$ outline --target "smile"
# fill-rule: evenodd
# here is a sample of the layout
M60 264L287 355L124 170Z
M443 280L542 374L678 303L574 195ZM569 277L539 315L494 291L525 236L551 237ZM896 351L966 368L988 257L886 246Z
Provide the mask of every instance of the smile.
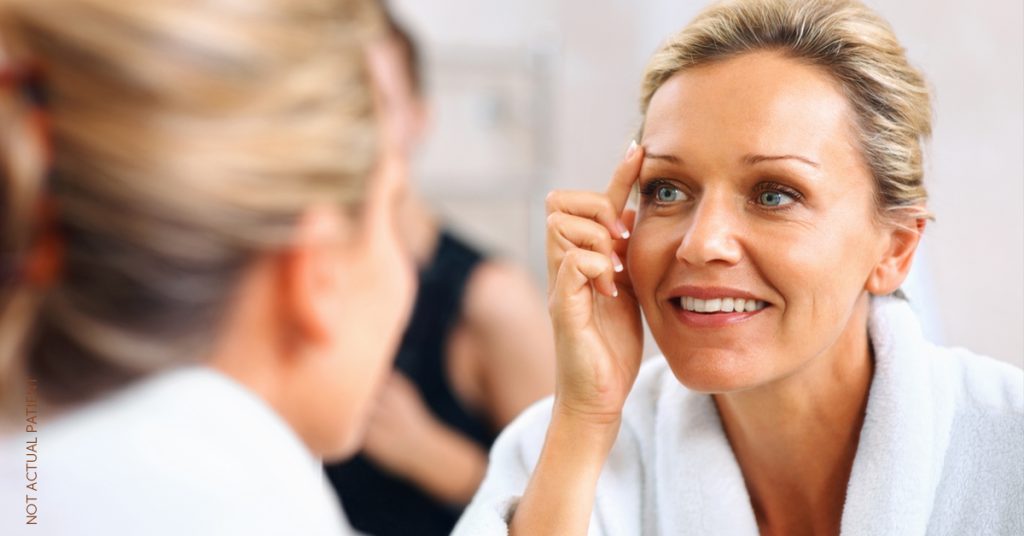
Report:
M692 328L724 328L745 323L755 317L759 317L772 306L769 302L758 299L749 293L723 287L681 287L672 292L678 294L670 297L668 301L674 312L674 317L685 326Z
M765 308L768 304L762 300L726 297L721 298L701 299L688 296L680 296L672 300L676 306L686 311L707 314L741 312L754 312Z

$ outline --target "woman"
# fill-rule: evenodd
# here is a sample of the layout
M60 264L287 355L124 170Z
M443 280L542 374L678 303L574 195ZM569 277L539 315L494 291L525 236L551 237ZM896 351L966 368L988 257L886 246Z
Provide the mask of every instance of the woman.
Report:
M498 433L529 405L550 394L554 387L554 347L544 303L529 277L513 264L491 260L444 227L423 198L409 188L400 211L398 228L418 267L418 295L395 362L396 370L380 395L368 425L365 442L360 454L345 462L327 466L326 472L355 529L376 536L400 535L448 536L486 474L487 452ZM390 38L378 42L395 83L387 86L397 91L382 96L382 108L408 157L412 157L427 130L428 110L421 79L420 52L410 34L386 11Z
M644 120L638 146L631 147L605 193L555 192L548 199L550 295L558 358L556 395L518 418L495 444L488 476L455 534L792 534L1009 534L1024 531L1024 377L1020 370L968 352L935 347L924 341L912 312L899 293L928 216L922 179L921 144L931 129L926 86L883 20L855 0L743 0L713 6L657 51L645 75L642 102ZM641 366L641 310L664 356ZM634 184L641 194L637 211L623 209Z
M3 394L20 393L6 409L34 414L6 438L0 471L5 505L25 505L25 512L4 506L0 531L57 534L346 534L349 530L322 473L319 459L346 458L358 448L373 398L386 379L414 292L413 266L398 236L395 214L406 172L391 135L376 127L370 71L381 60L365 52L383 26L373 4L356 0L159 1L140 3L115 0L25 0L0 3L0 36L3 40L2 133L3 193L2 367Z

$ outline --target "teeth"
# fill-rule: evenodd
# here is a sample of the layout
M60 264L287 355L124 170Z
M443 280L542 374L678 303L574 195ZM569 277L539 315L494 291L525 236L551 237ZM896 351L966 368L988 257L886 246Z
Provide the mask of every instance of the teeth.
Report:
M721 312L732 312L734 309L734 298L722 298Z
M760 300L736 298L716 298L704 300L685 296L679 298L680 305L686 310L700 313L735 312L751 312L762 309L767 306L766 302Z

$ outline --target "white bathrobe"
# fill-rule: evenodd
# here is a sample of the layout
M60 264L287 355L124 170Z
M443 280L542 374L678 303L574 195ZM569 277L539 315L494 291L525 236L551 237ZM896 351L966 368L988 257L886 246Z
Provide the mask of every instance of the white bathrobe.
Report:
M1 535L68 536L335 536L352 534L318 461L284 420L264 401L233 380L209 368L196 365L149 378L58 420L49 419L45 407L38 408L43 420L32 434L21 430L0 440L0 531ZM35 525L27 525L27 500L34 502ZM36 449L27 450L34 440Z
M939 348L923 340L917 320L907 303L895 298L874 298L868 329L875 353L876 366L843 511L841 529L843 535L1024 535L1024 371L962 349ZM607 536L671 535L757 535L758 529L743 478L710 396L692 392L680 385L662 358L646 361L625 406L620 432L599 479L589 534ZM459 536L506 535L507 520L523 492L540 453L551 412L551 398L532 406L506 429L493 446L487 478L452 534Z

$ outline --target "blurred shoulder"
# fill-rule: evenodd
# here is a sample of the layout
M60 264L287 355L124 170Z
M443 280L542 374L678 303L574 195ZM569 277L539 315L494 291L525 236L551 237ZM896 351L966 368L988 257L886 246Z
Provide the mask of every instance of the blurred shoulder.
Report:
M179 534L279 534L281 529L294 526L302 534L338 534L345 522L322 478L319 465L290 427L265 402L236 382L206 367L189 367L154 375L51 421L40 424L38 469L47 478L40 485L40 503L62 515L46 519L56 533L111 534ZM125 532L104 530L115 517Z
M534 314L538 311L544 311L540 290L530 274L523 268L509 261L497 260L485 260L474 269L468 281L463 300L463 313L471 322L498 322L527 314Z

